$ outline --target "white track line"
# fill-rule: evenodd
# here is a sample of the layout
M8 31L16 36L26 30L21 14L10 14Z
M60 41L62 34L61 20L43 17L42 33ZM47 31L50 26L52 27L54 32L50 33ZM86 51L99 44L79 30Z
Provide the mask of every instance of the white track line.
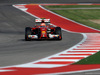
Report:
M55 56L58 57L88 57L85 55L79 55L77 56L73 55L70 55L66 56Z
M98 50L71 50L74 51L100 51Z
M63 66L63 63L62 65L60 64L56 65L58 64L48 64L50 65L46 64L32 64L28 63L30 64L24 64L16 66L17 67L30 68L34 68L32 67L37 68L50 68L54 67ZM66 63L66 65L67 65L67 64Z
M53 62L59 61L59 62L72 61L78 61L80 59L76 59L72 58L74 59L48 59L44 60L46 59L40 61L45 62L50 62L48 61L52 62L55 61Z
M67 52L69 53L65 53L68 54L92 54L97 52Z
M0 70L0 72L5 72L14 71L16 70Z

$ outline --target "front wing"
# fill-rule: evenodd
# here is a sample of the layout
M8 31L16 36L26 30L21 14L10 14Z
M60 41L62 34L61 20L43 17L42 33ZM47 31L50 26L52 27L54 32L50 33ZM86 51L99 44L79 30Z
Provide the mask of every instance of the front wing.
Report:
M60 35L51 34L50 33L48 37L41 37L41 40L43 38L48 39L52 39L60 37L58 36ZM28 38L35 39L39 39L38 36L39 35L28 35Z

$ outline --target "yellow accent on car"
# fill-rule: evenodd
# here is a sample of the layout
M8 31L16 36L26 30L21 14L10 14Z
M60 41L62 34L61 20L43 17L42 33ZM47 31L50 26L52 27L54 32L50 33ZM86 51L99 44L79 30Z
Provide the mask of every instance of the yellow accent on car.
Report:
M31 37L31 35L28 35L28 37Z
M47 31L42 31L43 34L47 33L45 32Z
M57 37L59 36L58 34Z

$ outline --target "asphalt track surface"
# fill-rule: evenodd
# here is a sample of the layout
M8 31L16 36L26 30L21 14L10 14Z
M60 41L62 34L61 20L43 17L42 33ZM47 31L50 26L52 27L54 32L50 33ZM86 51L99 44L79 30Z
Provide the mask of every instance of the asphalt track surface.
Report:
M63 35L63 39L64 40L60 41L55 40L57 41L52 40L52 41L47 40L41 41L25 41L24 38L24 30L26 26L33 26L34 24L34 20L35 18L15 8L10 5L0 5L0 66L7 66L21 64L26 63L40 59L51 55L62 51L71 47L81 41L83 37L81 36L83 35L73 33L69 33L69 32L62 31Z
M86 3L86 2L91 3L91 2L96 3L100 2L99 0L90 0L92 1L83 0L85 1L81 0L77 1L73 0L56 0L57 1L51 0L45 0L44 2L41 0L35 0L31 1L27 0L15 0L17 1L9 0L0 0L0 66L7 66L21 64L26 63L40 59L51 55L62 51L71 47L81 41L83 37L82 35L75 33L71 33L63 31L62 30L63 36L63 40L61 41L50 41L46 40L42 41L27 41L27 43L24 39L24 30L26 26L33 26L34 24L34 20L35 18L15 8L11 6L11 4L24 3L55 3Z

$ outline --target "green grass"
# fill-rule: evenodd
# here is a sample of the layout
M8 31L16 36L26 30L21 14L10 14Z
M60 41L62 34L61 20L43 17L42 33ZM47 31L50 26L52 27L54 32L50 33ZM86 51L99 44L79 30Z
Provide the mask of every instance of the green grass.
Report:
M44 6L47 8L85 8L96 7L100 7L100 5L54 5L52 6Z
M86 58L81 60L79 62L73 63L76 64L100 64L100 52L97 53Z
M98 29L100 29L100 24L95 23L89 20L100 20L100 9L68 9L66 10L50 10L52 11L63 16L78 22L91 27ZM86 58L79 61L79 62L73 64L100 64L100 52L99 52L95 54ZM83 5L78 5L80 6L76 5L72 5L66 6L67 5L63 6L46 6L46 8L73 8L86 7L84 8L91 7L100 7L100 6L96 5L85 5L87 6Z
M89 20L97 20L100 19L100 9L67 9L67 10L50 10L61 15L70 19L74 20L75 21L79 22L80 23L94 28L93 28L100 29L100 24L97 23L95 23ZM63 8L64 7L65 8L65 7L74 7L73 5L72 6L48 6L49 8L53 8L54 7L55 8L56 7L56 8L58 7L58 8L61 8L62 7ZM79 6L76 5L75 7L83 7L84 6L85 8L87 5L85 6L85 5L81 6L79 5ZM88 7L93 7L93 6L96 7L96 5L91 5L90 6L88 5ZM99 8L100 6L97 5ZM46 6L47 7L47 6Z

